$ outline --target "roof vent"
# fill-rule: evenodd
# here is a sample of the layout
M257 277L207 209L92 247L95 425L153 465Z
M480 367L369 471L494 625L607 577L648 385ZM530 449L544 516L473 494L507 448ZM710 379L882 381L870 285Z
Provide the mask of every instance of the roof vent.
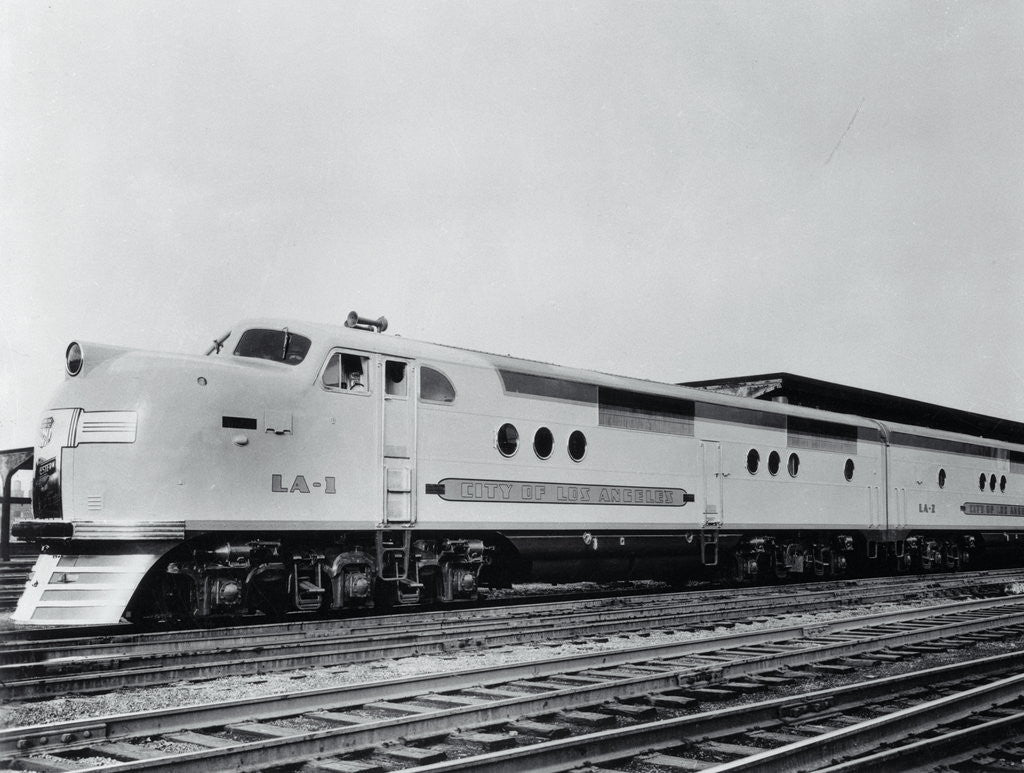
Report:
M356 311L351 311L348 315L345 324L346 327L370 331L382 332L386 330L388 324L387 319L383 316L376 320L360 317Z

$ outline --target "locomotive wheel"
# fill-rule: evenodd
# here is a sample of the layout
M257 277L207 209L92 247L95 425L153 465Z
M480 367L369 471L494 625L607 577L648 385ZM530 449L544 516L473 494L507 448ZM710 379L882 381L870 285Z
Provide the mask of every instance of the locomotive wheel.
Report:
M132 623L194 623L198 619L195 614L197 600L193 584L188 578L178 575L162 575L156 582L145 582L140 586L127 606L126 616Z
M773 575L772 580L775 582L781 582L789 579L789 571L783 562L773 561Z
M252 610L261 612L272 619L278 619L284 616L290 609L287 580L288 576L283 569L277 571L271 570L263 572L260 576L254 579L251 575L247 584L247 605Z
M420 590L420 604L426 606L439 606L443 601L443 578L440 570L436 567L421 567L418 573L418 580L422 587Z
M397 603L397 591L395 582L378 581L374 584L373 595L374 610L378 613L386 613L394 609Z

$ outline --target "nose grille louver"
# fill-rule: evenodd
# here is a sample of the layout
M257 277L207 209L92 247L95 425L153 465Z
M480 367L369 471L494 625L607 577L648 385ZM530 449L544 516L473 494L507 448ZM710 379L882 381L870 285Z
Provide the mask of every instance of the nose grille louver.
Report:
M135 443L137 431L137 413L129 411L108 411L106 412L84 412L79 421L75 440L76 444L87 443Z

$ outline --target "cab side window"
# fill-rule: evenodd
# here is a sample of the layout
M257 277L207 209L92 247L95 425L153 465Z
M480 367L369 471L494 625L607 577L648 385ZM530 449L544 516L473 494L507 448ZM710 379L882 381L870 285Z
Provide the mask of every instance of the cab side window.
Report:
M406 369L407 363L400 361L387 360L385 363L385 391L387 395L397 397L406 397L407 393L407 388Z
M368 357L359 354L342 352L335 352L330 357L324 369L321 381L324 388L331 390L340 390L352 393L367 393L370 387L369 378L370 373Z
M420 399L429 402L452 403L455 398L455 390L453 385L446 375L435 369L423 366L420 370Z

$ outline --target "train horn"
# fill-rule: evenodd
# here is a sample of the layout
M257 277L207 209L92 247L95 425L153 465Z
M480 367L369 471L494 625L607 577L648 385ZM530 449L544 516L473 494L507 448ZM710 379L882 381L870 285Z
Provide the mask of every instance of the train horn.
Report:
M375 330L378 332L383 332L387 329L388 323L387 319L383 316L375 320L359 316L356 311L351 311L348 315L345 324L346 327L367 330Z

